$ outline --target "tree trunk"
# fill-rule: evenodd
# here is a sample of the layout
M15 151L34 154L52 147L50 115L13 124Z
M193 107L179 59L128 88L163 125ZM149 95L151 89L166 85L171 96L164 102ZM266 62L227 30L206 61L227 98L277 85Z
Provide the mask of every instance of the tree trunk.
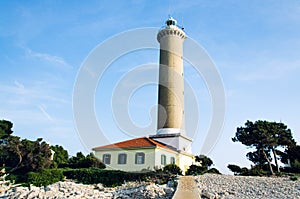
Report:
M267 156L267 155L263 149L262 151L263 153L266 160L267 160L270 170L271 174L274 175L274 171L273 170L272 165L268 157Z
M19 162L18 163L14 168L10 170L10 172L14 172L16 170L20 168L20 166L18 165L20 165L22 161L22 157L21 152L17 151L19 152L16 152L19 158Z
M274 157L275 162L278 174L279 172L280 174L280 169L278 164L277 155L275 149L272 149L272 150Z

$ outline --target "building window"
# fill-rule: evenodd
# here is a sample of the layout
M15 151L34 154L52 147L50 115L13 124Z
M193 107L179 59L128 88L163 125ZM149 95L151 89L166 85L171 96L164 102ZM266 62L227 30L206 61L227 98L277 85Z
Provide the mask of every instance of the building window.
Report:
M161 155L161 163L162 165L166 165L166 156L165 155Z
M127 156L127 154L121 153L123 154L119 154L118 157L118 164L126 164Z
M111 160L111 155L109 154L103 154L103 163L106 164L110 164Z
M136 152L135 160L135 164L144 164L145 160L145 154L142 152L138 152L137 154Z
M172 157L170 159L170 164L175 164L175 159L176 158Z

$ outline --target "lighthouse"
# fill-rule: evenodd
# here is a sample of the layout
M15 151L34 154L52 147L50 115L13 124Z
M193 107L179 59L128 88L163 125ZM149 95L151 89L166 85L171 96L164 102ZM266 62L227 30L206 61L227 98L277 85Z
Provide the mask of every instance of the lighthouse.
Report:
M184 117L184 87L183 64L183 44L186 37L185 33L181 27L177 26L176 20L169 16L164 27L159 30L157 36L157 40L160 44L159 65L158 96L157 127L156 134L145 137L136 138L106 145L93 148L96 156L105 164L107 169L112 169L128 171L137 171L161 169L168 164L176 164L183 172L187 171L190 165L196 164L195 157L191 152L191 146L192 140L185 134Z
M183 45L186 35L182 28L177 25L177 21L173 18L169 17L164 26L157 34L157 40L160 44L159 69L158 101L158 109L157 130L156 135L150 137L154 139L174 147L178 150L182 151L191 152L191 146L192 140L186 136L184 124L184 81L183 58Z

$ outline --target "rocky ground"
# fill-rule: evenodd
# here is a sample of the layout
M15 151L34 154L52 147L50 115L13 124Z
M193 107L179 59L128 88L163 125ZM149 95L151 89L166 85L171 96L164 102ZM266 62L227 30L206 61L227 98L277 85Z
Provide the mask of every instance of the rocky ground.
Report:
M182 184L185 181L179 182L178 191L182 187L185 189L193 189L199 192L199 198L220 199L254 199L258 198L285 199L300 199L300 180L294 181L291 180L287 177L250 177L210 174L203 175L194 177L196 184L193 188L188 180L186 186ZM133 198L138 199L147 198L151 199L160 198L172 198L174 194L174 189L166 186L167 185L159 185L152 183L138 183L128 182L119 187L111 188L104 188L101 184L93 185L85 185L72 182L58 182L45 187L34 187L36 186L25 187L17 186L9 184L0 184L0 199L8 198L23 199L40 198L55 199L68 198L72 199L83 198L97 198L108 199L112 198L119 199L129 199ZM180 198L188 199L186 193Z
M255 177L233 176L226 175L208 174L203 175L195 177L201 198L207 198L214 199L212 198L235 199L256 199L260 198L283 199L300 199L300 180L293 181L288 178L280 177Z
M101 184L93 185L87 185L79 184L72 182L58 182L51 185L44 187L34 187L36 186L24 187L19 186L17 187L11 188L8 190L4 186L0 187L0 198L2 199L6 198L13 199L34 199L38 198L43 199L62 199L66 198L73 199L80 199L84 198L93 199L91 198L100 199L109 199L113 198L118 199L129 199L133 198L138 199L149 198L153 199L160 198L172 198L174 193L174 189L166 186L167 185L157 185L153 183L126 183L121 186L113 188L104 188Z

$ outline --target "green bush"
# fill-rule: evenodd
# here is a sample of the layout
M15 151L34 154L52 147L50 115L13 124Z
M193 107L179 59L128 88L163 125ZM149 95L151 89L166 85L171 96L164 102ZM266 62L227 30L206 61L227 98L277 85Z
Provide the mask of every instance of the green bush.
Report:
M207 166L206 166L190 165L189 169L187 170L186 175L202 175L206 173L222 174L215 168L208 169Z
M295 181L299 180L298 179L298 177L296 176L292 176L291 175L290 180Z
M63 168L67 167L75 169L88 168L98 168L102 169L106 168L105 164L104 164L98 159L97 159L93 153L88 154L86 157L80 152L79 151L76 155L76 156L71 157L68 161L68 163L62 164L59 165L59 167Z
M155 172L127 172L116 170L107 170L92 168L88 168L90 169L68 169L63 171L63 174L69 179L73 179L77 181L78 182L86 184L94 184L101 183L105 186L110 187L118 186L120 185L125 181L146 181L152 178L155 178Z
M189 169L187 170L186 175L202 175L207 169L208 168L200 166L194 165L190 165Z
M9 181L14 182L20 184L26 183L28 179L28 177L27 173L21 172L20 170L18 171L17 171L13 173L9 173L9 174L6 178L6 180L11 180Z
M234 173L234 175L238 175L242 173L242 169L237 165L230 164L227 166L230 170L230 171Z
M207 169L206 173L219 174L221 174L218 169L214 168L212 168L208 170Z
M49 169L39 172L29 172L27 175L28 180L27 181L28 185L31 184L32 184L35 186L46 186L53 183L60 181L62 181L64 178L63 171L59 169Z
M173 175L179 174L177 175L182 175L182 172L180 168L175 164L169 164L167 165L163 168L163 172L170 174L175 174Z

